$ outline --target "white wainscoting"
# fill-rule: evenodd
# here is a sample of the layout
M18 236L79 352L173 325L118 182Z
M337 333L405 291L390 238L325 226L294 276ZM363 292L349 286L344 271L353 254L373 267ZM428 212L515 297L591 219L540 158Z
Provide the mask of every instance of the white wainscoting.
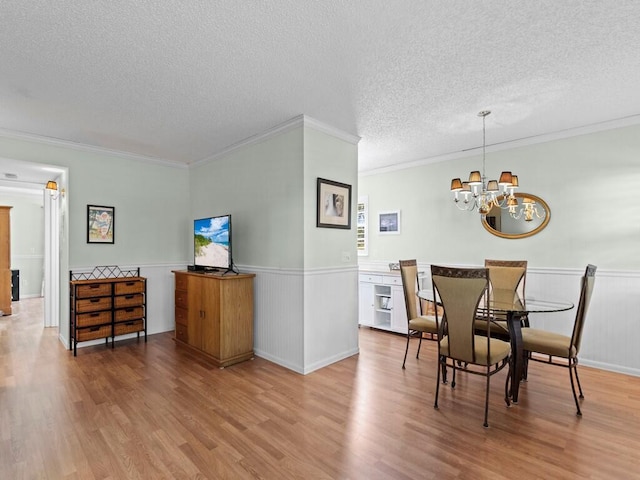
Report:
M181 265L144 265L140 267L140 275L147 278L147 333L152 334L173 331L175 328L174 314L175 315L174 301L175 282L173 270L187 270L187 264Z
M359 352L358 325L358 267L353 267L305 272L305 295L304 370L305 374L313 371L356 354Z
M612 371L640 376L640 323L638 319L640 312L640 272L607 271L598 269L596 273L593 295L586 318L579 358L581 364ZM526 294L543 298L561 298L570 300L577 305L579 299L580 277L584 274L584 270L529 269L527 275ZM574 309L568 312L531 316L532 326L570 335L575 313Z
M242 266L241 271L256 272L254 287L255 304L254 347L255 354L299 373L306 374L359 352L357 332L358 322L357 266L309 271Z
M347 357L358 353L358 300L358 267L327 269L313 271L287 270L239 265L240 271L255 273L254 288L254 353L259 356L302 374L306 374ZM147 278L147 334L174 331L174 279L173 270L186 270L186 264L178 265L140 265L140 275ZM78 348L104 343L104 339L79 343ZM73 272L89 272L93 267L73 268ZM68 317L61 327L61 332L68 332ZM62 342L68 347L68 337L61 335ZM119 340L137 336L132 334L118 337ZM120 265L122 269L135 268L139 266Z
M579 358L581 364L640 377L640 272L618 271L597 269L593 295L586 319ZM534 268L528 267L526 281L527 297L564 300L572 302L577 306L579 299L580 279L585 269L568 269ZM531 326L570 335L576 312L575 308L566 312L542 314L532 314L530 318ZM420 264L419 268L425 272L423 287L431 289L430 264ZM388 269L388 263L377 262L373 264L359 266L361 270Z
M254 353L259 356L299 373L304 373L304 336L304 302L303 275L302 271L276 269L249 266L241 267L241 271L254 272L256 276L254 283Z
M241 266L241 271L256 272L254 287L254 352L259 356L297 372L305 374L358 352L357 335L358 312L357 271L355 267L307 271ZM609 271L598 269L596 276L593 298L587 316L580 356L581 364L640 377L640 272ZM186 264L178 265L141 265L141 275L147 278L147 307L148 335L174 330L174 277L171 270L186 270ZM526 289L528 296L563 299L577 303L583 269L546 269L528 268ZM576 309L567 312L531 315L532 326L568 334L571 329ZM430 285L429 264L420 264L419 268L426 273L425 286ZM388 268L386 263L359 267L367 270ZM68 332L68 319L61 318L61 332ZM79 347L102 342L82 342Z

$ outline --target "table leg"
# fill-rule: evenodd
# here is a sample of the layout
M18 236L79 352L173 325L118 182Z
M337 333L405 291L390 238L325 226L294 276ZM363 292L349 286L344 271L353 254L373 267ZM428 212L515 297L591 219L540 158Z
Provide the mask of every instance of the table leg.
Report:
M512 360L510 376L511 374L511 399L513 403L518 403L519 386L522 378L523 370L524 357L522 337L520 316L516 315L510 311L507 315L507 320L510 336Z

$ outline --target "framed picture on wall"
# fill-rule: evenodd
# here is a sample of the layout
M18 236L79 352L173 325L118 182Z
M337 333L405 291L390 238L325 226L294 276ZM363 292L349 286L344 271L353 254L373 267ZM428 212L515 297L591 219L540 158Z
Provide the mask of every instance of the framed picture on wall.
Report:
M397 211L379 212L378 217L378 232L381 234L400 234L400 212L398 209Z
M114 231L115 207L103 206L87 205L87 243L93 243L114 244Z
M317 178L317 227L351 229L351 185L341 183L321 178Z
M368 256L368 196L363 196L358 198L357 207L357 219L356 223L357 237L357 252L358 256Z

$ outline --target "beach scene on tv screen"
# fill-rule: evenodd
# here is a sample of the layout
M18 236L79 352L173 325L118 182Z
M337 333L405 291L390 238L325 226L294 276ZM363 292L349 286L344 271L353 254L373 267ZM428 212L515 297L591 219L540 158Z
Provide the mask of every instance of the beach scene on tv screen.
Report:
M196 265L227 268L229 260L229 216L197 220L194 223L195 263Z

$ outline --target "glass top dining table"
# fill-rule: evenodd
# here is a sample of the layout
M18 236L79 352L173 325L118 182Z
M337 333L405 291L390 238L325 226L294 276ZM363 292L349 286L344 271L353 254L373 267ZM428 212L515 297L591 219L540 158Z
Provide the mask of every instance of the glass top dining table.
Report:
M478 308L479 314L492 316L496 314L503 314L508 326L512 357L510 391L511 401L517 404L518 398L520 381L523 377L524 359L524 354L522 342L522 319L533 313L553 313L567 311L574 307L573 302L553 299L546 299L526 296L522 298L511 290L507 291L493 290L488 303L481 303ZM418 290L418 297L424 300L434 302L433 290Z

